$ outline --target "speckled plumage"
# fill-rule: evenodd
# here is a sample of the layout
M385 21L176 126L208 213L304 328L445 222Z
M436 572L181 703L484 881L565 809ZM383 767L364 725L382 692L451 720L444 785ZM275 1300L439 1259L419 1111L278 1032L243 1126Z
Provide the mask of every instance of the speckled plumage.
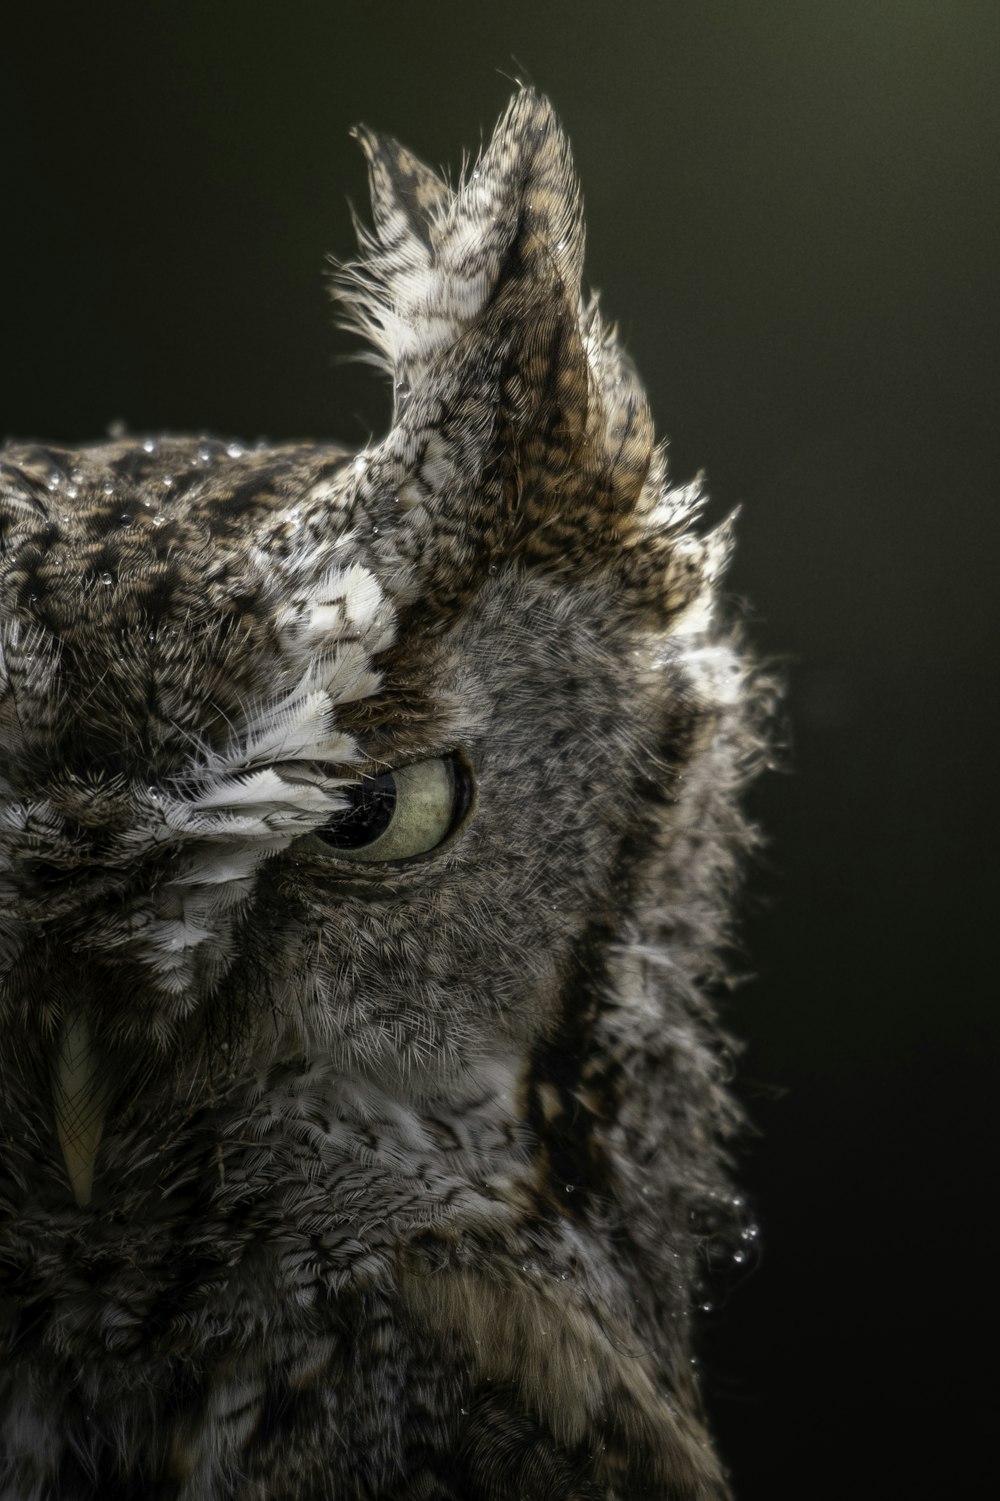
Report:
M1 1501L348 1501L614 1501L723 1498L728 1488L705 1431L691 1361L691 1307L703 1239L731 1209L723 1152L733 1124L709 997L723 973L732 885L747 832L735 799L759 751L759 689L716 607L729 530L697 534L698 491L669 488L638 378L592 303L581 300L582 216L566 143L546 102L517 94L486 151L454 191L393 141L359 131L371 172L374 225L338 279L344 307L394 381L394 419L386 440L357 455L318 445L255 449L196 439L123 440L74 451L23 444L0 454L0 1488ZM471 805L441 844L410 859L360 865L323 840L361 777L454 754L476 785Z

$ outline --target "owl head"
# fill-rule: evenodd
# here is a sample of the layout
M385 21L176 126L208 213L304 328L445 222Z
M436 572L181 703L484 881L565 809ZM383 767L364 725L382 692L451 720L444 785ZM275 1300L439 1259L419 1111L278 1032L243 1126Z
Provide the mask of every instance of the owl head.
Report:
M581 289L584 223L567 143L547 102L519 92L477 163L452 187L391 139L358 130L371 178L372 224L335 281L343 310L393 384L389 433L359 453L315 444L254 448L202 439L119 440L75 451L22 444L3 452L0 531L0 1073L8 1137L0 1194L10 1213L35 1195L92 1212L145 1203L176 1167L186 1122L232 1107L243 1124L276 1089L381 1104L423 1120L485 1120L465 1143L472 1180L484 1130L500 1135L522 1163L517 1214L545 1202L584 1246L588 1214L615 1251L619 1312L637 1301L648 1314L648 1341L669 1351L674 1391L690 1387L679 1357L702 1216L726 1196L721 1144L732 1122L707 995L723 972L732 881L747 831L735 801L760 746L747 665L718 609L731 528L699 531L699 488L670 486L641 385L613 330Z

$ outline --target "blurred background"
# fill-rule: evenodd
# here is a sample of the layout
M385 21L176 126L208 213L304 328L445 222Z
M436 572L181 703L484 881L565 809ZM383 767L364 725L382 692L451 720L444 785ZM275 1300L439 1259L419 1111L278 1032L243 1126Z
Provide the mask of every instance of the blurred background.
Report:
M195 430L250 438L335 437L359 443L384 429L389 401L376 376L342 360L352 344L332 329L323 258L353 250L347 197L365 208L364 170L347 130L358 119L395 134L436 165L476 150L520 77L550 94L573 140L590 222L588 268L643 375L679 481L705 467L717 517L743 504L733 592L751 602L752 636L789 679L789 771L764 779L753 805L771 840L752 878L745 923L748 982L732 1001L728 1020L747 1041L737 1078L755 1127L742 1169L762 1227L759 1264L705 1315L703 1359L712 1414L740 1499L972 1495L997 1399L995 1236L989 1227L996 1176L984 1159L995 1108L997 641L997 298L1000 6L951 0L616 4L587 0L251 5L217 1L8 14L3 54L3 433L26 438L93 440L119 419L132 431Z

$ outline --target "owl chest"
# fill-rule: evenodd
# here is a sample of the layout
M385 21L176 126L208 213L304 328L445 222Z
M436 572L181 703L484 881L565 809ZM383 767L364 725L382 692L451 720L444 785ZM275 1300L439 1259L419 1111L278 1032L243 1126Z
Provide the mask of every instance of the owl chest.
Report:
M383 1126L361 1125L321 1110L312 1095L206 1127L196 1144L159 1156L153 1193L136 1164L150 1156L111 1138L106 1144L104 1197L85 1210L37 1195L6 1206L0 1232L0 1501L146 1501L209 1501L389 1494L427 1441L449 1446L470 1400L470 1380L460 1351L442 1356L409 1321L395 1285L395 1257L409 1234L432 1221L484 1212L484 1201L470 1181L404 1113ZM518 1152L490 1121L463 1133L460 1146L510 1170ZM118 1203L106 1181L124 1187Z
M174 1263L139 1264L134 1246L115 1257L72 1260L70 1248L49 1246L15 1299L3 1300L5 1359L0 1380L0 1498L4 1501L124 1501L142 1497L191 1501L356 1493L326 1489L341 1475L344 1488L365 1477L360 1494L379 1494L406 1469L408 1403L414 1390L438 1409L440 1425L457 1420L466 1396L459 1367L440 1364L408 1333L388 1277L379 1277L380 1256L373 1252L364 1273L344 1280L341 1296L333 1295L319 1245L290 1245L296 1267L276 1268L273 1247L255 1243L206 1246L175 1245ZM61 1283L45 1278L41 1263L62 1256Z

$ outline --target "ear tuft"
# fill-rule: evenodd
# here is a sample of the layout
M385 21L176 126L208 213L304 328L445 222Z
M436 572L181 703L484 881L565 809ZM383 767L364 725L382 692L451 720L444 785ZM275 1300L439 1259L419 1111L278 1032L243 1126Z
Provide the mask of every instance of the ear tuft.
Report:
M406 148L389 136L378 134L359 124L351 134L359 142L369 167L370 190L376 242L383 253L403 247L411 236L422 242L427 250L431 250L430 222L447 210L452 194L442 179Z
M583 214L569 146L549 103L526 88L512 98L488 145L454 190L395 141L360 126L355 133L369 164L373 228L360 230L361 259L341 268L337 286L350 325L366 335L394 382L394 423L387 437L361 464L355 500L372 519L388 586L400 603L419 600L433 611L452 607L477 589L487 566L504 559L566 573L611 573L624 607L673 618L714 588L721 548L689 531L699 504L690 491L669 492L645 394L613 328L603 323L595 300L582 300Z
M434 361L457 342L485 312L502 282L514 273L527 289L539 259L547 259L556 280L578 293L583 253L582 212L567 142L548 102L525 90L512 100L490 143L454 192L433 172L397 142L361 126L353 131L368 161L373 227L359 230L361 260L341 266L333 286L345 312L345 322L374 344L376 358L397 382L411 386L426 378Z

